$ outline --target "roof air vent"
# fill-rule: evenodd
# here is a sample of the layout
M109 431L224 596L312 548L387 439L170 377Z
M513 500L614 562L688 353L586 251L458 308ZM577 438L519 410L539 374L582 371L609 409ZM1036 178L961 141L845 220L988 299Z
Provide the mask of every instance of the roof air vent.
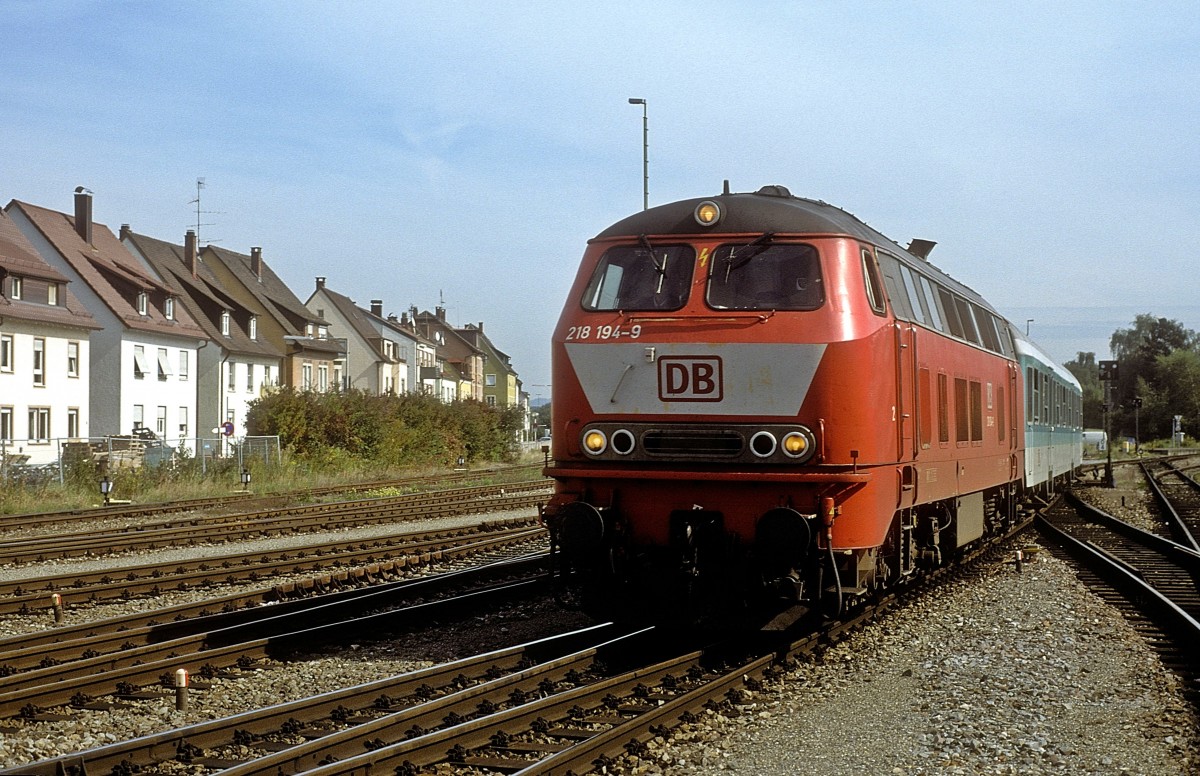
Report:
M767 185L759 189L756 193L760 195L787 198L793 197L792 196L791 192L785 187L781 185Z

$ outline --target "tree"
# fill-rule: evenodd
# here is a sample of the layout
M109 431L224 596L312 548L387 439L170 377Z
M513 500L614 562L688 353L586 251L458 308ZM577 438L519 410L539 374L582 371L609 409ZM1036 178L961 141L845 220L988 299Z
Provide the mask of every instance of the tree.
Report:
M1195 393L1187 391L1187 357L1172 358L1176 352L1200 354L1200 335L1184 327L1180 322L1147 314L1137 315L1131 328L1116 330L1109 341L1112 354L1119 364L1119 373L1112 399L1113 427L1119 434L1132 435L1135 430L1134 399L1141 397L1143 405L1136 418L1146 436L1164 437L1170 435L1170 418L1175 414L1189 415L1185 409L1196 401Z

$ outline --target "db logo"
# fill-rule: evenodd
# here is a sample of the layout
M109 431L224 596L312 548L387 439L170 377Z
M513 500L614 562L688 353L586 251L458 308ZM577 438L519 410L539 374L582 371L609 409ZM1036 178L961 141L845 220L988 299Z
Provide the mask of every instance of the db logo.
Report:
M664 402L675 401L700 401L719 402L723 399L722 363L719 357L663 357L658 360L658 375L659 399Z

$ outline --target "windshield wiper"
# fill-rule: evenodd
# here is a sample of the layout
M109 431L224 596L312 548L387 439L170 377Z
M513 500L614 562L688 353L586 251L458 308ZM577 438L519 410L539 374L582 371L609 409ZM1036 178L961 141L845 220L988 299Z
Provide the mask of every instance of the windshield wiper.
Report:
M743 246L730 248L729 254L725 260L725 277L723 281L727 283L732 270L738 269L748 263L752 258L768 248L773 241L774 233L770 232L765 232L753 241Z
M655 290L655 294L661 294L666 272L667 263L669 252L665 251L660 265L654 256L653 249L648 239L645 234L641 234L638 239L640 245L648 254L654 266L657 276L657 281Z

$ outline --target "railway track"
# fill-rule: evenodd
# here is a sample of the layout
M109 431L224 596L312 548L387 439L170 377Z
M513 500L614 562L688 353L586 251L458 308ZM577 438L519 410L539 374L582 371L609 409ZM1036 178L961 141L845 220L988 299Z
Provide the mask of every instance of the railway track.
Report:
M324 644L373 637L461 611L495 605L546 590L546 554L536 554L513 561L490 564L464 571L288 602L280 605L218 614L163 625L126 629L126 623L91 623L96 634L49 644L21 645L18 639L5 640L6 676L0 677L0 718L45 719L49 708L68 705L94 709L111 707L114 698L143 696L148 686L153 696L181 669L210 678L224 668L311 650ZM471 591L429 603L412 604L459 587ZM493 541L487 546L465 546L462 553L476 553L496 548Z
M194 772L222 771L228 776L256 774L415 773L434 767L440 772L517 773L582 773L609 763L626 751L635 751L651 737L702 712L706 706L738 707L758 690L760 682L790 661L843 637L908 597L915 596L994 548L980 548L959 566L940 570L843 621L823 624L798 638L785 639L777 634L744 634L708 647L691 631L642 630L620 634L609 626L588 632L594 640L573 652L534 656L529 649L548 649L552 639L334 693L7 770L7 774L171 773L183 766ZM1028 521L1009 534L1009 538L1028 526Z
M1164 663L1188 679L1194 696L1200 701L1200 658L1194 646L1200 641L1200 552L1166 537L1170 530L1165 523L1160 533L1144 531L1107 514L1074 496L1054 503L1038 521L1038 529L1050 543L1074 562L1081 579L1126 616L1135 629L1159 652Z
M340 529L390 522L528 507L539 503L550 490L545 479L503 484L479 486L356 500L285 507L213 516L202 515L129 525L108 529L88 529L0 541L0 562L17 564L76 557L85 557L137 550L156 549Z
M451 484L474 481L491 477L507 477L538 474L541 464L525 465L449 472L415 477L397 478L358 483L319 487L273 494L233 493L219 496L158 502L119 504L82 509L15 514L0 514L0 531L35 528L75 522L85 523L101 519L131 519L161 515L210 511L220 509L247 510L268 510L288 505L296 505L330 496L391 488L422 489L433 487L443 488Z

